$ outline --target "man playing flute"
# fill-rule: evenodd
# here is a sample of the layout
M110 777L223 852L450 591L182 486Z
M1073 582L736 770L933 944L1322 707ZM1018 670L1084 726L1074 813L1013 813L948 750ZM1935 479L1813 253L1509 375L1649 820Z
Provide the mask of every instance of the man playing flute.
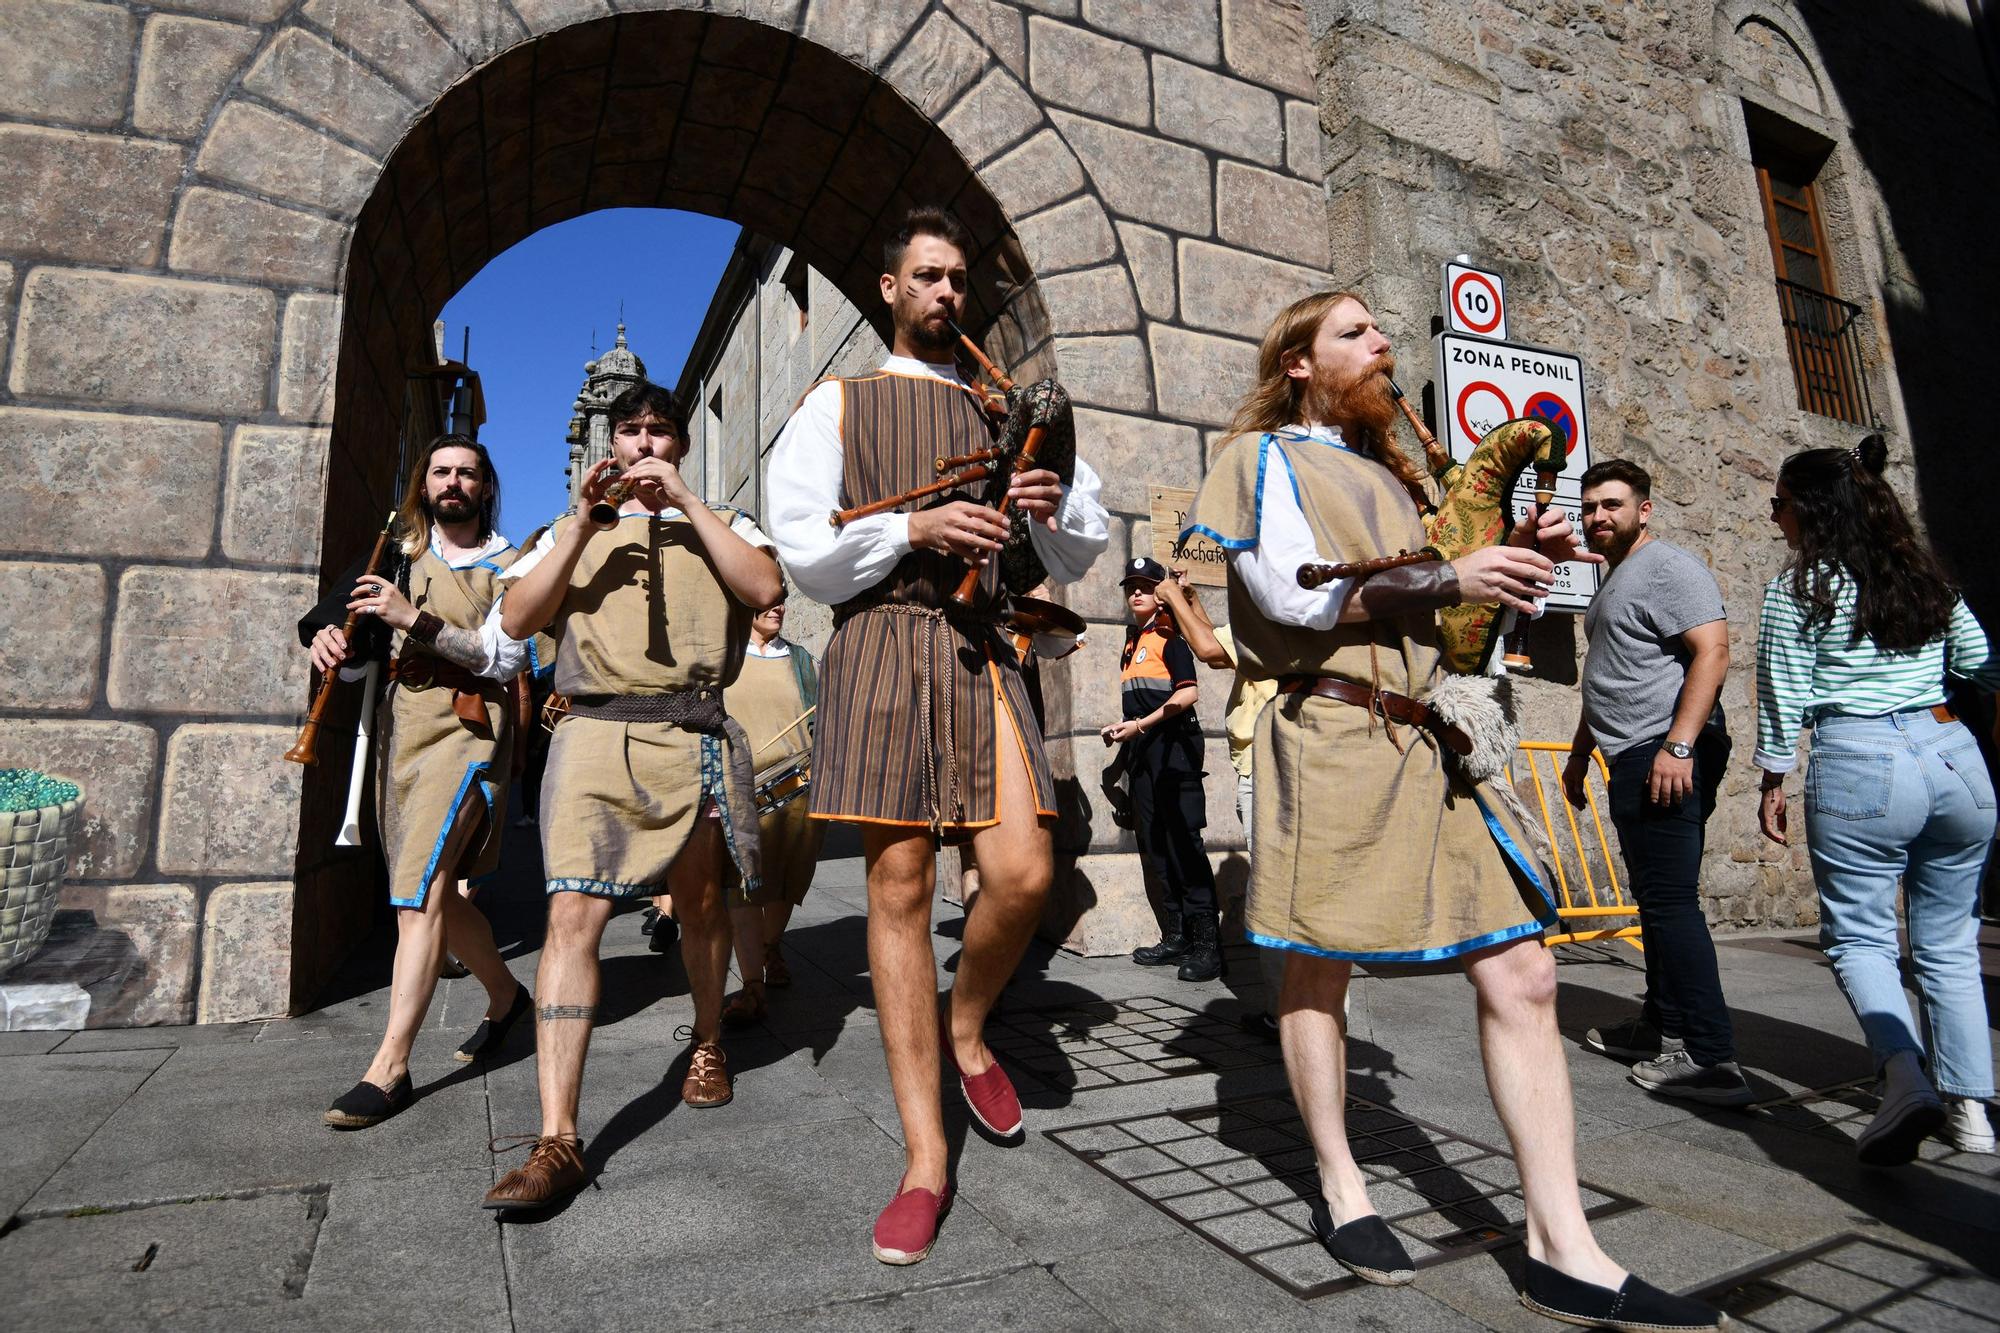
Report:
M467 1062L495 1050L529 1005L528 992L515 981L497 951L489 921L457 888L459 879L487 876L497 867L517 736L514 697L504 686L526 662L526 645L505 639L486 619L498 596L500 575L519 554L495 529L500 484L486 449L465 435L445 434L431 441L410 478L397 521L398 560L406 576L350 576L298 623L315 668L324 673L382 653L386 628L390 682L380 707L377 790L378 816L398 930L387 1029L362 1080L332 1104L323 1119L334 1128L357 1129L377 1124L407 1106L413 1091L408 1069L412 1045L431 1001L447 945L478 979L489 996L485 1019L456 1055ZM366 618L351 645L341 630L350 610Z
M1466 739L1418 701L1438 676L1438 608L1494 601L1527 615L1547 593L1556 562L1583 557L1559 508L1517 523L1505 544L1306 590L1297 579L1301 564L1361 560L1426 545L1417 505L1423 474L1393 443L1389 345L1363 301L1348 293L1316 293L1281 311L1262 340L1257 377L1189 514L1189 525L1228 551L1230 620L1243 669L1279 680L1279 693L1259 716L1255 739L1254 844L1246 926L1254 943L1286 952L1278 1022L1291 1089L1314 1141L1321 1179L1311 1226L1333 1256L1366 1281L1399 1286L1415 1277L1407 1250L1374 1210L1345 1135L1345 995L1353 967L1458 966L1473 984L1488 1088L1517 1158L1527 1216L1526 1305L1561 1320L1621 1329L1716 1329L1719 1313L1631 1277L1598 1247L1582 1210L1574 1163L1574 1112L1555 1017L1555 965L1538 938L1556 914L1522 832L1500 805L1443 766L1443 747Z
M581 1079L599 995L598 944L616 901L671 890L685 932L683 952L695 1009L689 1067L681 1097L691 1107L720 1106L733 1095L718 1032L731 936L724 884L757 889L757 832L747 743L723 712L722 693L740 671L753 612L778 600L783 588L768 539L741 512L711 509L695 495L677 467L687 448L685 417L667 389L640 383L620 394L607 408L614 456L595 465L581 483L579 510L560 517L511 569L497 615L506 635L520 639L546 627L556 641L554 689L572 699L569 715L555 729L544 775L540 820L549 905L547 933L536 988L541 1129L524 1164L499 1179L483 1206L501 1212L546 1208L580 1189L587 1181L577 1126ZM607 522L592 515L607 498L617 507ZM612 464L623 470L613 494Z
M888 1067L904 1133L907 1169L873 1231L874 1255L884 1263L911 1264L926 1258L951 1195L939 1091L941 1035L972 1114L1003 1139L1021 1132L1019 1098L981 1038L984 1021L1025 948L1051 882L1055 789L1015 656L996 620L1004 599L998 557L1010 520L958 491L830 528L829 511L888 498L936 480L935 459L974 453L993 443L987 415L954 366L952 322L962 313L967 289L967 240L960 223L939 209L917 208L886 248L880 291L894 318L892 354L875 374L815 386L789 421L773 452L767 483L774 536L801 590L835 607L836 626L823 661L811 797L813 817L861 824L868 878L870 967ZM1035 552L1058 583L1081 578L1109 538L1096 475L1079 459L1069 487L1044 468L1013 474L1008 495L1030 521ZM940 1017L930 914L937 842L970 838L981 872L981 890L967 921L955 985ZM961 611L948 600L970 563L982 569L972 609Z

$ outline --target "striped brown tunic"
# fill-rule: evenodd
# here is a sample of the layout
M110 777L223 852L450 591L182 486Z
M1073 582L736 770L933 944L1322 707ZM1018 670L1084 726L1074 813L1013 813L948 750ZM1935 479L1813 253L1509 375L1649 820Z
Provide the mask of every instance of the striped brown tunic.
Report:
M1055 817L1054 784L1021 678L1017 655L994 621L1003 599L997 560L984 570L973 612L944 611L967 566L955 557L913 549L882 582L836 608L836 628L824 656L810 807L815 818L968 832L997 822L997 786L1002 744L1017 744L1033 779L1039 815ZM968 389L939 380L884 372L842 381L843 507L865 504L936 480L935 459L987 448L992 438L984 414ZM985 496L962 488L926 500L924 507Z

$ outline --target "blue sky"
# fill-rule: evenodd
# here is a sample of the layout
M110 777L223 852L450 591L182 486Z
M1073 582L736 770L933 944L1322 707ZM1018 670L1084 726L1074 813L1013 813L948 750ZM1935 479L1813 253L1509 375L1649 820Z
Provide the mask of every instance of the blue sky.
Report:
M445 352L456 359L465 327L471 328L471 366L480 373L489 416L480 433L503 479L500 529L516 543L567 507L565 433L594 337L599 351L612 347L622 300L629 343L655 382L674 386L739 232L737 224L700 214L658 209L615 209L594 212L537 232L495 258L445 305Z

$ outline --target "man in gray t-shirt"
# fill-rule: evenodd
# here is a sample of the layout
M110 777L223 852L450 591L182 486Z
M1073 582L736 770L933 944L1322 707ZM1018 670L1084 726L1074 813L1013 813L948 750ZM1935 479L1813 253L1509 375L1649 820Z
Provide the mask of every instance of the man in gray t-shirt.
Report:
M1571 804L1583 806L1592 745L1602 748L1610 768L1606 791L1644 937L1647 989L1639 1019L1588 1032L1587 1044L1606 1054L1634 1060L1632 1079L1652 1092L1715 1104L1741 1105L1753 1096L1735 1061L1733 1030L1698 889L1707 820L1731 749L1717 698L1728 667L1727 623L1719 587L1701 560L1650 534L1650 476L1624 459L1593 465L1582 477L1582 526L1591 549L1606 557L1608 571L1584 620L1588 644L1582 679L1583 710L1562 782Z

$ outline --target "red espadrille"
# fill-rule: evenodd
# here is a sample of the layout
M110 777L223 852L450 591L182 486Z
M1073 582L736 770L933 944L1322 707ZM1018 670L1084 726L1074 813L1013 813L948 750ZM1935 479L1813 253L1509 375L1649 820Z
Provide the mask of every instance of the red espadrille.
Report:
M1022 1109L1016 1091L997 1060L983 1073L968 1076L958 1064L953 1047L948 1016L941 1023L940 1039L944 1059L957 1074L965 1101L974 1118L990 1133L1000 1138L1009 1138L1023 1132Z
M893 1200L878 1216L873 1229L873 1254L882 1263L901 1266L918 1263L926 1258L934 1245L939 1227L949 1210L953 1195L952 1187L948 1182L940 1193L921 1188L903 1189L899 1181L899 1191Z

